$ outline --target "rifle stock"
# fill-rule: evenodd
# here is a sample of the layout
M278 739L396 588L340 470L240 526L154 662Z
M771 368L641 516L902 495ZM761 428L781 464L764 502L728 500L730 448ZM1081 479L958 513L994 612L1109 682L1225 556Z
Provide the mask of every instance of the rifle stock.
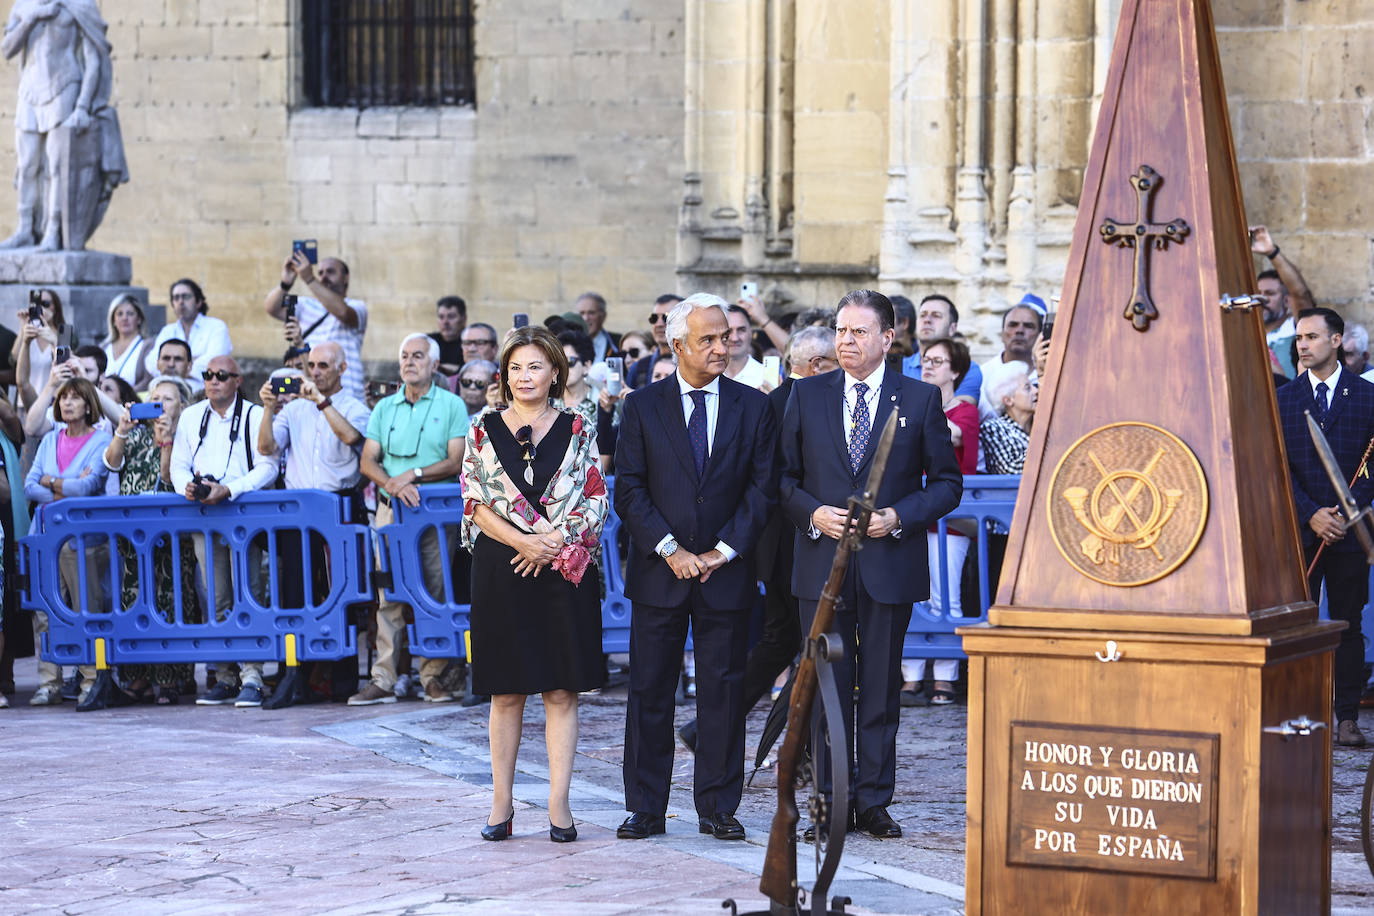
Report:
M795 796L795 782L798 760L808 738L811 717L818 688L818 677L814 652L820 638L832 629L837 601L844 581L851 553L861 548L885 470L897 426L897 411L889 414L878 441L862 497L850 496L844 531L838 542L830 573L819 600L791 694L786 735L779 754L777 772L778 805L770 830L769 841L759 887L761 892L775 903L793 912L797 910L796 838L795 829L799 818ZM818 885L814 892L824 892ZM852 700L846 691L845 701Z
M795 832L799 817L795 796L795 781L798 761L809 735L811 717L818 686L815 660L810 653L803 653L792 689L785 738L778 756L777 777L778 804L771 826L765 861L759 887L763 894L782 906L795 906L797 889ZM846 572L850 553L849 538L843 538L837 547L836 556L808 635L808 644L812 645L833 626L836 601ZM859 511L866 527L868 513L855 506L850 511L850 521Z

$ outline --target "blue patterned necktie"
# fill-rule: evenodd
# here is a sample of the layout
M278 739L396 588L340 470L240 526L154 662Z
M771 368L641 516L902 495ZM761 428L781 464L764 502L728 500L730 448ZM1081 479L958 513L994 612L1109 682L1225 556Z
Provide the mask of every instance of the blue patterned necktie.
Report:
M687 429L698 476L703 475L708 453L708 441L706 407L706 392L702 390L694 390L688 393L693 403L693 409L687 425Z
M852 426L848 449L852 472L857 474L865 454L870 434L870 421L866 401L866 395L869 390L865 383L859 382L854 387L855 403L852 415Z
M1315 392L1316 418L1319 425L1324 425L1328 411L1327 393L1329 390L1325 382L1319 382L1316 387Z

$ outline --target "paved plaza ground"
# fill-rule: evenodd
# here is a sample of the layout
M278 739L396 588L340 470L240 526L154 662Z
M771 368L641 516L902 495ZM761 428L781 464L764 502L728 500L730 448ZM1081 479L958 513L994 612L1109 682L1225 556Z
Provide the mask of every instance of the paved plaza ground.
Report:
M29 708L35 670L31 658L19 664L14 708L0 712L5 777L0 809L5 855L0 860L0 913L170 913L301 912L347 914L713 914L731 897L742 911L766 908L757 887L774 799L771 769L759 772L738 813L750 835L746 843L723 843L697 833L690 795L691 757L679 751L667 835L637 842L615 840L614 829L624 816L620 772L625 703L622 689L582 699L582 731L572 799L580 836L576 844L554 845L547 839L546 776L540 705L532 700L520 755L514 839L499 844L478 838L490 802L484 707L407 703L359 709L328 703L282 710L143 706L78 715L72 707ZM851 912L938 916L963 912L966 709L957 707L903 709L897 797L891 811L906 830L902 840L882 841L851 833L834 892L852 897ZM1356 815L1369 751L1335 750L1333 911L1344 914L1374 912L1374 884L1359 849ZM749 718L751 760L764 715L762 707ZM814 866L804 846L801 875Z

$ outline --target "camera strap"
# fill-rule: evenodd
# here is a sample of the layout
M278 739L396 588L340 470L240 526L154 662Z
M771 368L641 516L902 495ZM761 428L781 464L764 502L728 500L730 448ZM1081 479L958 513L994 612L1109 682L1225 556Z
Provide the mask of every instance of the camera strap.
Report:
M229 434L229 453L226 458L225 476L227 475L228 467L232 459L233 446L239 437L244 416L254 405L246 401L240 392L236 397L235 407ZM190 460L193 468L196 456L203 445L208 432L213 407L208 401L200 423L198 442ZM254 466L253 451L246 436L244 442L247 468L250 473Z

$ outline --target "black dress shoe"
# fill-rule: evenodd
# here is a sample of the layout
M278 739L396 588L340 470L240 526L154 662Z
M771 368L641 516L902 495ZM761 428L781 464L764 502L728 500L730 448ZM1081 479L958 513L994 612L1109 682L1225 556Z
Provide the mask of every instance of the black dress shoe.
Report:
M655 834L665 834L666 824L664 816L651 814L643 812L634 812L618 827L616 834L618 838L627 839L643 839Z
M558 843L568 843L577 840L577 831L575 825L567 827L560 827L553 825L550 821L549 833L551 841Z
M686 748L694 754L696 753L697 735L697 728L696 719L686 722L677 732L678 737Z
M858 829L878 838L900 838L902 834L901 826L891 817L883 806L874 806L857 815L856 820L856 825Z
M508 838L512 834L513 824L513 809L511 814L506 821L494 825L488 824L483 827L481 831L481 836L484 840L495 841L502 841Z
M745 829L732 814L714 814L709 816L699 818L699 832L703 834L710 834L715 838L721 840L745 840Z

